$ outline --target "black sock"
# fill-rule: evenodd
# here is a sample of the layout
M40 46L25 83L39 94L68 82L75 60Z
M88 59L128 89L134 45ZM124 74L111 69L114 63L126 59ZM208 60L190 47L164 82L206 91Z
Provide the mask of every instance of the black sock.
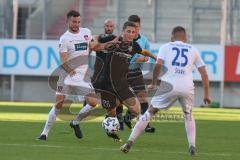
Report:
M83 104L83 108L87 103L86 100L84 100Z
M116 108L116 112L118 120L120 123L123 122L123 118L122 115L123 111L123 107L124 106L120 105Z
M146 102L142 103L141 104L141 113L142 115L147 111L148 107L148 103Z
M124 119L125 122L130 122L134 117L135 119L135 115L133 114L132 114L128 109L124 117Z

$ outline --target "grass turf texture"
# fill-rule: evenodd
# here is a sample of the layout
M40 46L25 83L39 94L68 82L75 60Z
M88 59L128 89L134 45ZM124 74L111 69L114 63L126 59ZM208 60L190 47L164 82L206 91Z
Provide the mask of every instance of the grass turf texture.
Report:
M93 116L80 124L84 134L84 138L80 140L75 137L73 131L69 126L69 121L73 116L66 115L63 119L60 117L53 127L46 142L38 141L35 140L39 135L47 117L48 112L52 104L38 103L7 103L1 102L0 107L0 159L7 160L33 160L44 160L49 159L53 160L74 159L83 159L96 160L109 159L118 160L122 159L127 160L153 159L170 160L184 160L191 159L188 154L187 149L187 143L183 121L180 108L175 107L167 111L161 112L151 124L156 128L156 133L152 134L146 133L142 134L134 145L131 151L126 155L120 152L119 147L124 143L113 142L112 139L108 138L101 127L101 123L103 116L99 117ZM223 109L195 108L193 112L195 116L197 124L197 141L198 155L193 159L200 160L240 160L239 148L240 130L239 124L240 120L240 110L234 109ZM125 131L119 133L124 142L130 134L130 130L125 127ZM76 105L70 109L75 113L80 109L80 105Z

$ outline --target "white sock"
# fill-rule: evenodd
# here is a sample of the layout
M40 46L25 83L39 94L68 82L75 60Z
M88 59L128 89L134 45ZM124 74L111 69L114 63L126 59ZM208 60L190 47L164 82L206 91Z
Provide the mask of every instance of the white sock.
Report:
M133 130L130 135L128 140L131 141L133 141L133 143L136 139L146 127L150 121L152 116L154 116L150 114L149 111L146 111L138 120L136 124L133 129Z
M48 134L53 124L56 120L56 117L60 110L61 109L57 109L55 106L55 104L50 111L48 115L48 118L46 122L43 130L41 134L41 135L43 134L47 136L48 136Z
M88 104L86 104L80 111L77 116L73 121L74 126L75 125L79 124L80 121L84 118L88 116L91 109L94 108L94 107Z
M195 121L192 115L190 114L185 114L185 126L187 137L189 144L190 147L191 145L195 147L196 134L196 130Z

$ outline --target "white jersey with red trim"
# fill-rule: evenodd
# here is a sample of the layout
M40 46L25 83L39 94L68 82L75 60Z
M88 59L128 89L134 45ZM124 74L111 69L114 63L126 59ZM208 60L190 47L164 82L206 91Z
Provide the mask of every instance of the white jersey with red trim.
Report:
M60 37L59 46L59 54L66 53L69 55L68 62L69 60L68 65L75 70L76 74L72 76L69 76L69 75L65 78L64 82L66 85L83 86L89 86L89 82L86 82L83 77L90 76L85 74L87 74L88 64L88 57L90 49L89 48L89 44L92 39L92 35L90 30L87 28L80 28L80 29L79 33L74 34L68 31L67 31Z
M60 54L66 52L69 54L69 60L75 57L83 55L88 55L89 53L89 44L92 39L92 35L90 30L87 28L80 28L80 29L79 33L74 34L68 31L67 31L60 37L59 46L59 52Z

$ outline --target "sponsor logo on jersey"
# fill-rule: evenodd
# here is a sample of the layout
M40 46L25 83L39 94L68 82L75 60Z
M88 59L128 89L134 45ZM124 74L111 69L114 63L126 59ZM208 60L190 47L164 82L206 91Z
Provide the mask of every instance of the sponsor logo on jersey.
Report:
M88 44L89 43L85 42L83 43L79 43L75 44L75 51L80 51L87 50Z

